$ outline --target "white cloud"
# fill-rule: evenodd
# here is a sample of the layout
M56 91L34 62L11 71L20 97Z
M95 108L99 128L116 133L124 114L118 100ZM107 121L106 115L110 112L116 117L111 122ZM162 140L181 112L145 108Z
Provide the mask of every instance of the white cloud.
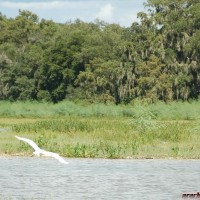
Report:
M143 10L143 5L142 5L145 0L128 0L124 1L120 0L0 0L0 12L8 17L17 17L19 9L24 10L28 10L36 14L41 18L50 19L54 20L55 22L59 22L63 23L69 20L73 20L78 18L86 22L91 22L98 18L106 22L111 23L118 23L124 26L130 26L132 22L137 20L136 16L138 12Z
M95 2L90 0L86 3L82 1L69 1L71 0L63 1L55 0L51 1L47 1L41 0L40 2L36 1L29 1L25 2L20 0L17 2L7 1L3 1L3 2L0 0L0 10L2 13L7 15L11 17L14 17L18 15L18 11L19 9L24 10L29 10L36 14L41 18L50 19L54 20L54 21L63 23L69 20L74 20L78 18L85 21L93 21L94 19L95 14L93 14L96 3ZM97 13L98 9L96 8L95 12Z
M102 19L100 20L110 21L112 20L114 8L113 7L111 4L106 4L105 6L101 7L99 13L97 14L97 18Z

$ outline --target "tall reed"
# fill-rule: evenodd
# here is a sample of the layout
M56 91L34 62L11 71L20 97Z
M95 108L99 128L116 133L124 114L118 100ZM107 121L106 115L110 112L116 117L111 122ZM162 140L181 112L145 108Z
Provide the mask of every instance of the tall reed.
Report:
M44 102L27 101L25 102L16 102L0 101L0 117L32 117L36 118L57 117L73 116L98 117L132 117L137 118L137 116L141 116L142 111L144 116L145 113L150 113L158 120L193 120L200 119L200 101L184 102L173 102L166 104L162 102L158 102L154 104L145 104L137 101L137 102L127 105L101 104L91 104L84 102L75 102L65 101L55 104Z

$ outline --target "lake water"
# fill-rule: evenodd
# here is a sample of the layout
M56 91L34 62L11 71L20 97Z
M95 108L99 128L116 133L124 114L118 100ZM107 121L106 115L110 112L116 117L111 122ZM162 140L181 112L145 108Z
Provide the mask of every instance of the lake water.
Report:
M109 199L113 200L118 199L134 199L139 200L143 199L170 200L182 199L182 193L195 193L200 192L200 160L125 160L119 159L115 160L99 159L66 159L69 161L69 165L64 165L51 158L0 157L0 199L46 199L50 200L59 199L59 200L66 199L75 200L84 199Z

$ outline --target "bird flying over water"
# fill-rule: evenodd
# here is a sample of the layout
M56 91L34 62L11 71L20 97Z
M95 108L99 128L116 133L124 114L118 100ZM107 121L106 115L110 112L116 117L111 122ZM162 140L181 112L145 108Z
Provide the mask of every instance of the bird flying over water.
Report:
M56 159L60 162L64 164L68 164L68 162L64 160L60 155L59 157L59 154L47 151L44 150L39 148L35 142L29 139L17 136L15 136L16 138L29 144L35 151L34 150L33 154L38 156L43 155L48 157L52 157Z

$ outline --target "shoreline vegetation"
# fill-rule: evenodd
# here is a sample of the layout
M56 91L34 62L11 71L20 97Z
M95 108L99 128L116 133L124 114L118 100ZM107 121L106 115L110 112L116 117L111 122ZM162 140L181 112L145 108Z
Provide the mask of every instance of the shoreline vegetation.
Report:
M0 101L0 156L30 156L32 153L32 149L29 145L15 139L15 135L22 136L34 140L40 148L58 153L62 156L72 158L104 158L117 159L117 158L132 159L200 159L200 145L199 141L200 137L200 101L186 102L174 102L167 104L160 102L153 104L147 104L136 101L131 104L125 105L103 104L91 104L87 102L76 102L64 101L57 104L42 102L16 102Z

